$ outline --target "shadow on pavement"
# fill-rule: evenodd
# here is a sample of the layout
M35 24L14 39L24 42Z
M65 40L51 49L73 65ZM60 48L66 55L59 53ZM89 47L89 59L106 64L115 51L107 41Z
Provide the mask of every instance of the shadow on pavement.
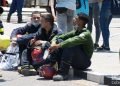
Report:
M5 82L7 80L1 79L0 78L0 82Z
M100 52L105 53L118 53L120 52L112 51L106 51L102 50L104 51L93 51L96 53L102 53Z

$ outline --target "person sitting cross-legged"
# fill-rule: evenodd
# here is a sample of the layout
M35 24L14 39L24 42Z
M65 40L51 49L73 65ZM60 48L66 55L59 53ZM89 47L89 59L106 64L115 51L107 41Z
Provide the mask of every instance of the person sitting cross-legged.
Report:
M62 34L62 31L61 30L57 28L56 24L54 22L54 16L53 18L52 14L48 13L44 13L42 14L41 15L41 27L35 35L33 39L30 40L32 41L30 41L28 46L27 49L26 49L22 52L26 53L26 56L22 56L22 62L21 60L22 64L21 62L22 66L22 72L23 76L25 73L28 74L30 65L32 65L36 71L39 67L40 66L35 63L38 63L33 61L33 57L31 55L32 51L37 47L39 47L39 50L41 48L41 44L44 43L50 42L51 40L55 35ZM23 67L25 66L29 67L28 68L27 72L26 69Z
M87 15L83 13L78 14L75 18L75 24L76 28L72 31L65 34L64 34L57 36L54 37L51 42L51 46L49 48L49 52L50 54L48 58L43 62L38 65L41 66L45 64L53 64L57 62L58 64L58 70L57 75L54 75L53 78L54 81L59 81L68 79L68 72L71 65L73 68L83 70L88 68L91 64L91 59L93 52L93 41L90 33L85 27L85 26L88 22L89 20Z
M24 49L26 49L28 43L30 39L32 39L35 35L35 34L40 28L41 27L40 20L41 15L39 11L33 11L31 15L31 22L26 24L25 26L16 28L17 29L13 29L13 30L10 37L11 40L15 39L17 40L15 40L17 44L18 42L19 47L20 57L21 59L21 55Z

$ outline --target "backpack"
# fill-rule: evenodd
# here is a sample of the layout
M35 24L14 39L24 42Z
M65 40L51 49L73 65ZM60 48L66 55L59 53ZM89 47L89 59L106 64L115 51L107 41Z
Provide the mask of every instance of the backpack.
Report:
M6 35L0 35L0 50L2 51L7 49L10 44L10 37Z
M14 47L11 43L10 45L7 49L6 53L2 56L2 58L0 62L0 69L5 70L12 70L16 68L20 63L19 54L19 46L16 44Z
M37 64L43 61L48 57L49 53L48 48L50 47L50 43L48 42L44 43L43 42L41 46L34 46L34 48L33 48L31 53L33 64Z
M88 15L89 13L89 7L88 0L76 0L76 14L84 13Z

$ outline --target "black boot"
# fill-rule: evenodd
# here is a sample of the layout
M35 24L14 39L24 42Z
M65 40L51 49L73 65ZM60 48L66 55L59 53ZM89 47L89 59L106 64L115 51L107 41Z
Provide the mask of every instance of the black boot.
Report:
M60 64L60 68L58 70L58 74L54 76L53 77L54 82L55 81L60 81L69 79L68 78L68 74L70 66L70 64L66 62L62 61Z
M19 15L18 18L18 23L22 23L22 15Z
M22 15L19 15L18 18L18 23L23 23L22 19Z
M11 17L11 15L9 13L7 17L7 21L9 24Z

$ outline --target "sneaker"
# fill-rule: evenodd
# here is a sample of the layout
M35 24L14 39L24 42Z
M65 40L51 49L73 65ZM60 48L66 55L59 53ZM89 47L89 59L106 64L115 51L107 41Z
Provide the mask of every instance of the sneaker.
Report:
M94 45L94 49L96 49L100 46L99 45L95 43Z
M37 71L34 69L32 65L24 65L21 70L21 74L25 76L30 76L37 75Z
M32 65L25 65L18 67L18 73L21 74L24 72L22 71L28 71L26 70L34 69Z
M102 47L98 47L97 50L98 51L110 51L110 48L109 47L101 46Z
M37 71L34 69L22 69L21 72L22 75L26 76L30 76L37 75Z
M22 69L26 68L30 68L30 65L22 65L24 66L19 66L18 69L17 69L19 74L21 74Z
M19 74L21 74L22 67L18 67L17 71L18 71Z
M54 75L53 78L54 81L60 81L67 80L68 79L68 75L64 75L64 76L59 74L58 75Z

